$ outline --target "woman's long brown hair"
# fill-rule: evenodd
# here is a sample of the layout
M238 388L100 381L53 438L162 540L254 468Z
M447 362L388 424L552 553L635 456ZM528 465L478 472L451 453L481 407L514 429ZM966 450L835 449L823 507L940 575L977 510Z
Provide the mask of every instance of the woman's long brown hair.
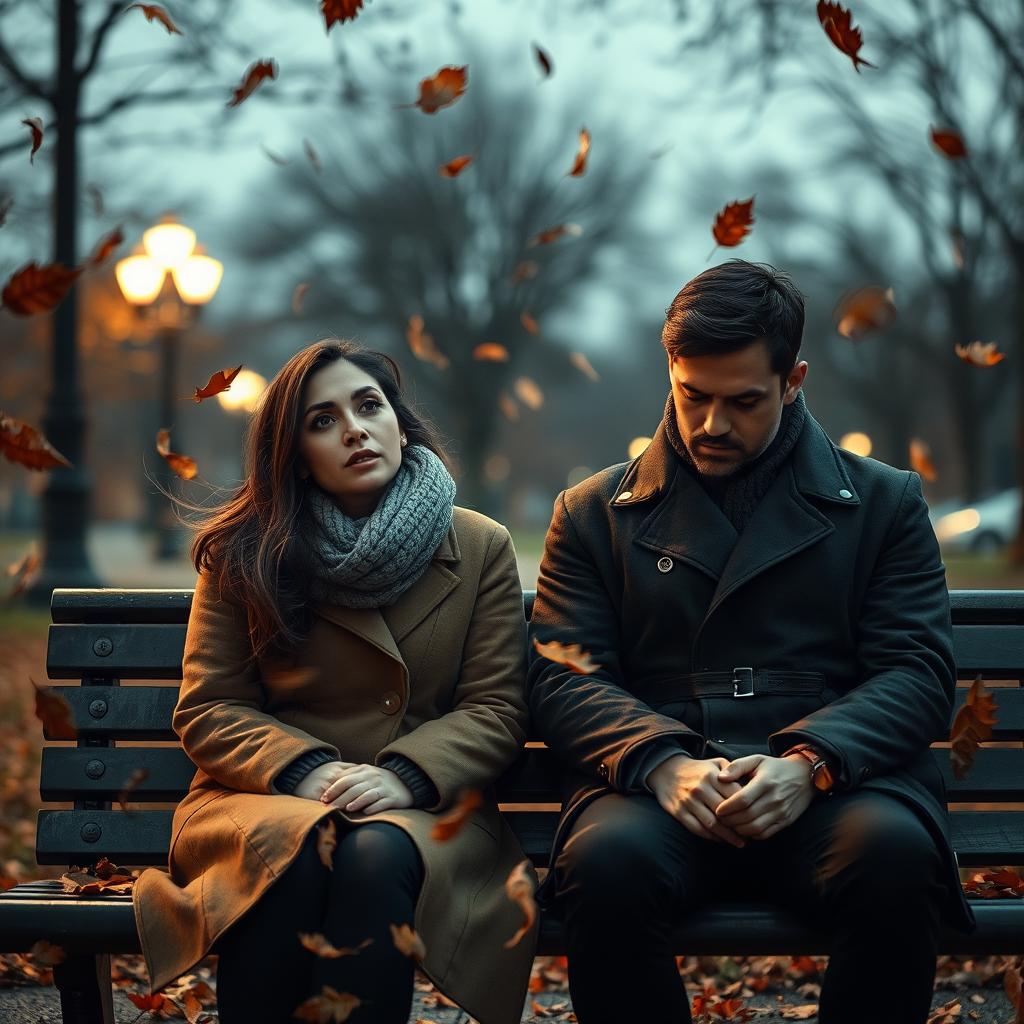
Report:
M293 355L265 388L246 430L243 445L243 479L227 499L214 507L197 505L163 491L174 503L201 514L199 522L175 517L195 533L189 554L197 573L207 572L216 581L221 598L243 605L247 611L253 659L286 657L307 637L312 616L299 574L293 571L293 547L297 520L307 485L298 477L298 435L301 428L303 389L308 378L320 368L344 358L372 376L395 412L409 443L429 447L452 472L453 466L434 425L405 399L399 366L390 356L346 340L327 337Z

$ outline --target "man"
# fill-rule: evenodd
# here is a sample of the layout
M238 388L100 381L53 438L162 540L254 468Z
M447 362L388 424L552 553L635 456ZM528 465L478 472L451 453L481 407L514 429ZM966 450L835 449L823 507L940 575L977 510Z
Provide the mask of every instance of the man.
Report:
M671 303L663 330L671 390L652 442L637 459L610 467L558 495L542 561L530 629L532 641L580 645L598 668L582 675L532 649L527 694L536 731L570 768L549 873L537 897L563 915L574 1009L581 1024L638 1020L688 1022L691 1013L670 940L674 924L725 886L780 903L831 928L831 954L820 997L819 1021L924 1024L929 1012L942 916L969 933L977 924L962 893L949 831L944 785L929 746L948 737L956 677L946 579L917 474L836 448L806 408L802 388L809 364L798 359L804 320L803 299L787 276L767 266L733 259L690 280ZM869 979L871 1010L862 1002Z

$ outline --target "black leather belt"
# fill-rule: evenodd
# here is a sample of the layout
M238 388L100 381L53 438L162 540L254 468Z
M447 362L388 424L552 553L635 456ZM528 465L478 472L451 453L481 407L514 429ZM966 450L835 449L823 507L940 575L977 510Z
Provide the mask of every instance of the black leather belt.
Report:
M825 674L818 672L798 671L782 669L760 669L746 666L725 670L710 670L679 675L663 680L664 684L671 686L673 694L681 697L718 695L738 697L751 697L758 693L771 694L817 694L822 692Z

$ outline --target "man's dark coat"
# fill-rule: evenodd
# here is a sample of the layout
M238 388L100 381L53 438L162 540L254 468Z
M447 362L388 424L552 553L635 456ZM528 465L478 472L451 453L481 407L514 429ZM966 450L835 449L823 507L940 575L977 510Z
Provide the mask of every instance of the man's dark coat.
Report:
M671 448L662 422L648 448L634 461L609 467L558 495L548 532L530 628L531 640L579 644L599 668L592 674L577 674L531 649L527 693L535 730L569 767L551 865L579 812L595 797L612 791L645 793L636 768L652 744L676 743L694 757L735 757L754 752L778 756L797 741L811 742L838 765L835 792L864 788L888 792L910 804L928 826L948 866L948 891L942 916L965 933L975 929L975 918L964 896L950 839L944 782L929 745L949 737L956 676L946 577L917 474L838 449L809 414L794 448L740 535ZM791 693L679 697L680 674L742 666L796 672Z

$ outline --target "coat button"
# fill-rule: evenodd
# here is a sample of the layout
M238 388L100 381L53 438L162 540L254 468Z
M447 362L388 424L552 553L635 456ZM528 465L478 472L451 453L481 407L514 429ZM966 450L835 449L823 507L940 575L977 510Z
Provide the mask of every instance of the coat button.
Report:
M852 492L844 488L838 492L840 497L847 499L852 497Z
M386 714L390 715L395 713L401 708L401 699L399 694L394 691L389 691L382 697L382 711Z
M674 565L673 560L668 557L663 557L658 561L657 566L662 573L667 573L671 571Z
M616 500L620 502L626 501L632 497L632 491L626 490L619 494Z

